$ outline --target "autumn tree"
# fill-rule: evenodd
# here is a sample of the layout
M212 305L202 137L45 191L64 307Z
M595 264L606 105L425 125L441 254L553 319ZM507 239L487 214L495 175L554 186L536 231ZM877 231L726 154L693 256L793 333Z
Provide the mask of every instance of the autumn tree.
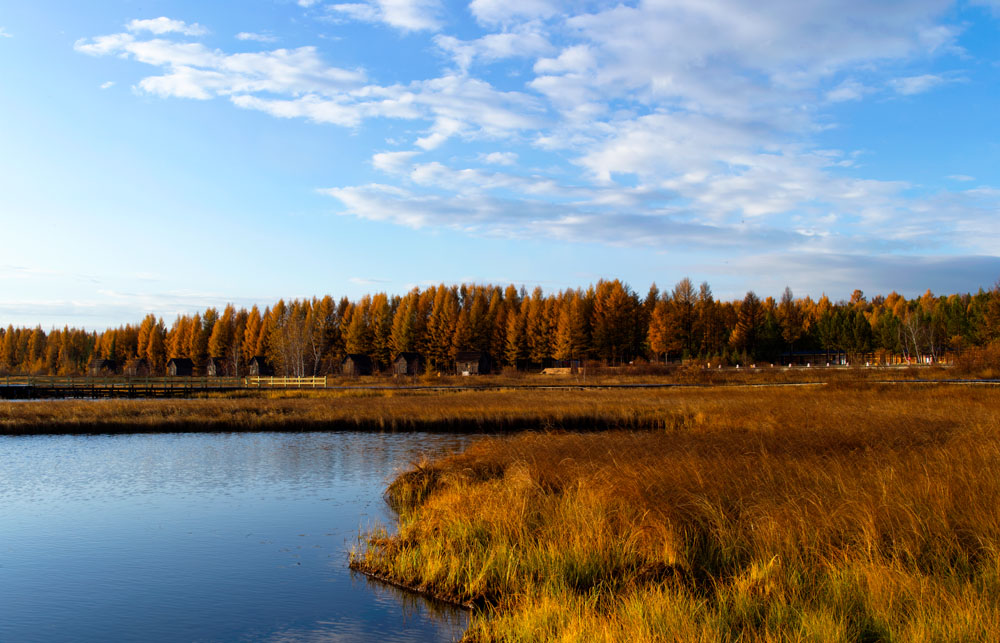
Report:
M752 359L756 357L758 346L759 337L764 318L763 308L759 299L753 291L748 291L737 311L737 320L732 332L730 342L734 350L745 351Z
M586 324L584 304L581 294L573 291L566 291L560 303L554 343L554 357L559 360L569 360L580 359L585 355L587 342Z
M592 319L592 338L595 350L602 359L612 363L628 362L637 352L637 339L641 339L637 322L639 310L638 298L630 288L616 279L612 281L600 280L596 286Z
M675 303L669 295L663 295L656 301L649 321L648 332L648 341L650 349L655 356L663 356L664 362L668 361L671 353L679 353L684 346L683 337L680 321L681 315Z
M152 373L160 374L164 372L166 361L166 329L162 319L157 321L149 331L147 343L145 349L145 357L148 361Z
M229 356L235 340L235 320L236 312L232 304L227 304L223 312L216 321L209 336L208 347L209 356L213 358L219 358L226 360Z
M804 327L802 314L790 288L786 286L781 298L778 308L778 319L781 329L781 336L788 346L790 351L794 351L794 345L802 336L804 332Z
M392 360L392 349L391 338L393 310L385 293L379 293L373 296L370 313L372 344L371 355L378 369L388 368Z

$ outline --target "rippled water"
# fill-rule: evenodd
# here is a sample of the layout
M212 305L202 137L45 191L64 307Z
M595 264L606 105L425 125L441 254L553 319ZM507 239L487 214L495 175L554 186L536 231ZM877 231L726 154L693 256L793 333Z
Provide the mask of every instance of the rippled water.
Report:
M199 434L0 437L0 641L383 641L447 641L460 637L467 619L463 612L375 583L347 570L347 554L359 531L376 523L391 524L392 517L380 495L392 474L421 456L458 450L469 437L422 434L301 433L303 434Z

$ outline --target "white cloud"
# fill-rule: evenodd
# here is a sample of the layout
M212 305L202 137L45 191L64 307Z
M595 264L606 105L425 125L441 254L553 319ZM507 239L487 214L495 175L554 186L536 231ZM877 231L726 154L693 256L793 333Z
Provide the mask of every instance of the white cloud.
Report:
M190 36L198 36L207 34L208 30L204 27L196 23L188 24L182 21L171 19L164 17L142 20L136 19L129 22L126 26L127 30L134 33L146 31L158 35L170 33L178 33Z
M464 41L450 36L440 35L435 38L435 44L453 58L460 69L467 70L476 60L488 63L510 58L530 58L547 53L553 49L546 37L537 31L528 29L518 31L490 34L476 40Z
M403 31L436 31L442 27L438 16L442 10L439 0L371 0L363 3L348 3L327 5L328 10L342 14L351 19L367 22L381 22Z
M953 174L955 175L950 175L945 178L955 181L964 182L970 182L975 180L976 178L968 175L958 174Z
M839 85L826 93L826 99L831 102L841 102L861 100L865 94L872 91L859 82L853 79L847 79Z
M101 90L108 89L113 86L115 85L114 81L106 81L99 86Z
M398 174L408 170L411 165L411 159L420 153L416 151L398 151L396 152L384 152L374 154L372 158L372 165L378 170L392 174Z
M560 10L558 3L552 0L473 0L469 5L469 9L478 21L483 24L491 24L506 23L519 19L545 18L557 14Z
M555 204L542 201L498 198L477 194L471 197L424 194L385 184L369 184L362 186L326 189L322 192L340 201L347 214L369 220L388 222L412 228L441 227L479 235L512 238L534 238L540 236L570 241L599 242L621 245L639 245L653 247L664 244L684 244L706 248L747 247L762 249L777 243L809 242L804 237L765 227L724 228L718 226L677 221L668 215L655 216L589 209L569 204Z
M0 27L0 37L11 38L13 37L4 27Z
M137 61L167 69L165 75L143 78L138 85L142 90L159 95L206 99L216 96L244 95L259 92L276 94L337 96L346 89L360 87L365 79L363 72L328 66L319 57L314 46L255 53L226 54L218 50L211 50L199 43L179 43L163 39L139 40L129 34L115 34L76 42L75 47L78 51L96 56L115 54L134 57Z
M479 157L482 162L490 164L507 166L511 166L515 165L518 159L518 155L513 152L492 152Z
M920 75L893 79L889 81L889 85L898 93L904 95L912 95L925 92L948 81L944 78L938 75L928 74Z
M349 281L356 284L361 285L369 286L390 283L392 283L391 280L369 277L350 277Z
M891 79L891 69L915 68L928 57L955 50L959 29L940 20L951 0L916 0L884 6L853 0L784 1L694 0L595 3L590 13L544 0L473 0L469 9L484 30L437 33L432 42L449 57L436 76L381 84L368 72L332 67L312 47L243 54L126 33L79 41L76 49L92 55L120 55L161 69L137 85L149 94L207 99L223 96L238 107L272 115L356 128L375 118L403 119L417 123L391 143L409 149L373 154L370 166L385 174L384 183L326 189L353 216L417 227L442 226L479 234L650 244L738 245L733 240L834 253L873 249L911 252L1000 241L990 218L999 219L995 195L971 191L914 198L909 183L863 179L851 150L815 149L814 134L830 126L830 103L860 100L880 87L909 95L951 81L948 75L925 74ZM383 23L405 31L441 31L445 26L439 1L372 0L327 7L341 18ZM545 170L518 173L516 153L441 149L447 143L502 141L535 146ZM453 166L462 157L505 170ZM985 230L977 241L962 240L971 222ZM528 62L506 67L481 65L513 59Z
M235 38L242 41L253 41L267 43L277 42L278 38L272 35L249 32L241 32L236 34Z
M574 45L563 50L557 58L547 58L538 60L534 67L534 71L540 74L583 73L594 68L596 64L595 57L590 47L586 45Z

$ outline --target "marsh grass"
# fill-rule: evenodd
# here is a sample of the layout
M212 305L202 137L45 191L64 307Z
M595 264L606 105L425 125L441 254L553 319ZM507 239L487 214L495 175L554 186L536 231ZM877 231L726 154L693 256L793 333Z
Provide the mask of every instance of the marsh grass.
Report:
M712 389L672 393L669 402L647 410L661 419L643 422L654 429L592 432L533 432L479 441L463 453L416 467L393 482L386 495L401 517L397 534L369 533L352 557L352 565L478 608L466 638L470 640L649 641L653 640L954 641L1000 640L1000 390L932 386L920 388L847 385L791 389ZM635 401L622 399L622 410Z
M696 399L703 414L721 395L732 400L751 393L738 393L742 386L803 383L812 389L821 386L829 389L880 386L872 383L873 374L863 369L807 373L801 368L799 373L774 373L775 381L766 379L772 375L700 374L690 388L576 388L571 383L561 388L530 388L503 385L496 381L487 388L374 388L302 390L267 390L205 395L190 399L117 399L94 401L66 400L0 402L0 435L43 433L111 433L209 431L303 431L316 430L506 432L528 429L557 430L585 430L670 428L688 423L689 400ZM914 371L922 377L939 372L931 369L908 369L893 372L903 382L891 386L927 386L905 383ZM820 381L785 379L795 374L805 378L820 375ZM657 384L663 381L645 379L632 384ZM716 376L742 379L713 381Z

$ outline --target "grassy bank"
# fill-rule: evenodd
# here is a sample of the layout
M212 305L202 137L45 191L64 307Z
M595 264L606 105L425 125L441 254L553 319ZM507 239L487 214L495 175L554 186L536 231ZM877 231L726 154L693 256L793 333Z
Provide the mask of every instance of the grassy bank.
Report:
M579 433L535 432L482 440L460 455L418 466L392 483L387 495L400 511L399 534L370 533L352 560L353 566L455 601L479 605L467 637L471 640L535 641L540 640L653 640L972 641L1000 639L1000 389L933 386L924 388L845 385L819 388L689 390L662 395L658 429ZM622 410L636 401L622 399Z
M680 389L652 389L540 390L498 389L442 391L295 391L194 399L0 402L0 434L173 432L194 431L277 431L332 430L497 432L537 428L649 428L671 425L686 394Z
M498 432L526 429L563 429L660 428L674 425L679 406L690 396L703 396L704 388L581 388L597 386L652 386L731 387L798 383L837 386L871 384L880 379L901 382L900 386L920 386L906 381L942 378L950 374L946 368L878 370L860 369L829 370L811 369L736 372L678 371L669 376L585 376L562 377L530 376L487 378L433 378L436 389L396 388L384 384L395 381L372 380L373 388L359 389L336 388L298 391L250 390L180 399L0 401L0 434L219 431L375 430L406 431ZM412 382L427 385L428 380Z

